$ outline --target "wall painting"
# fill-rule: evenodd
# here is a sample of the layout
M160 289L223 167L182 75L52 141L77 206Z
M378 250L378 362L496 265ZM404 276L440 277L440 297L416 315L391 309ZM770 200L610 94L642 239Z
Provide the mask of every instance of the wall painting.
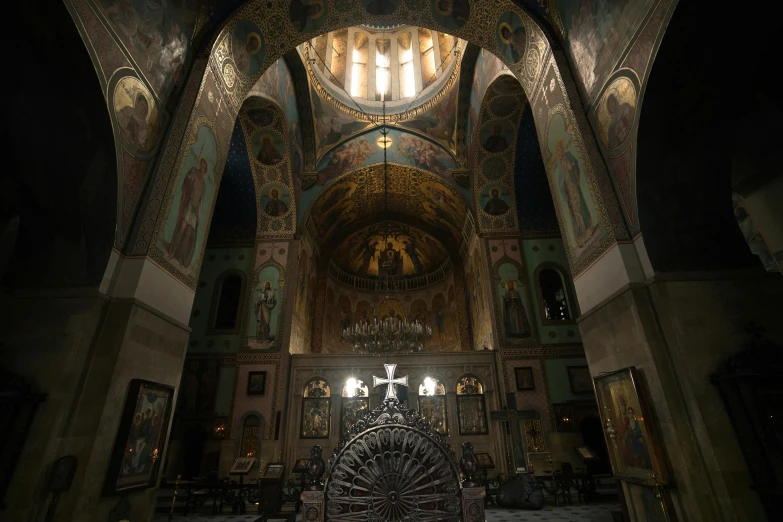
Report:
M128 145L137 152L142 154L151 152L157 144L160 124L157 106L152 95L143 83L135 77L125 77L118 82L114 91L113 103L116 120L122 136Z
M496 267L497 281L496 293L498 297L499 329L506 344L517 344L526 339L531 338L533 333L531 316L532 310L526 285L520 275L520 268L513 262L503 262Z
M246 329L248 347L252 349L270 349L278 346L278 332L280 312L283 306L282 299L281 277L280 270L274 266L267 266L259 270L255 287L251 295L251 302L248 308L249 316Z
M597 115L599 127L599 136L603 144L609 149L617 149L623 145L631 133L635 117L637 98L636 89L631 80L625 77L620 77L613 81L607 89L598 105L598 111Z

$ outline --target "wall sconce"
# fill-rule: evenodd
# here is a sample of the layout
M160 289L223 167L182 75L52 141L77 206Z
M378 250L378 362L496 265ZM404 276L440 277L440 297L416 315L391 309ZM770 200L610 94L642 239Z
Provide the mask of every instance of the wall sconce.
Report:
M225 436L226 427L225 424L221 423L214 426L214 436L217 438L222 440Z

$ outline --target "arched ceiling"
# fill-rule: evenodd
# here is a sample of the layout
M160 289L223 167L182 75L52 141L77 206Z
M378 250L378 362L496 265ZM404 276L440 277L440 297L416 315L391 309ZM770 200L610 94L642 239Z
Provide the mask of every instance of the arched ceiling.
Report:
M382 276L384 271L380 265L381 261L386 257L391 258L394 276L421 276L432 272L439 268L448 258L447 249L432 235L415 226L391 220L369 224L343 238L331 259L345 273L361 276Z
M390 215L406 216L413 225L420 223L435 234L442 241L457 247L461 242L461 232L468 213L468 205L458 190L436 175L408 165L388 164L385 184L383 164L376 164L353 170L338 179L319 194L310 206L310 218L316 230L321 245L337 244L347 229L359 223L383 220Z

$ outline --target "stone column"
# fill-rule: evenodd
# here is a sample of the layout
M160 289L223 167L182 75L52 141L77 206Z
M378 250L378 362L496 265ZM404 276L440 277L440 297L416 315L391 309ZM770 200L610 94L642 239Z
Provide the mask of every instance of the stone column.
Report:
M49 397L36 413L6 498L8 506L2 517L8 520L42 520L48 500L45 490L50 477L50 465L61 456L72 455L79 461L71 489L60 497L56 517L59 522L106 520L109 513L120 500L121 494L102 495L131 379L143 379L174 388L169 417L161 420L168 440L190 330L187 325L194 293L146 259L123 259L114 252L102 288L18 292L0 297L0 340L4 351L3 360L8 370L19 375ZM148 520L154 510L157 481L152 487L132 490L125 494L134 520ZM164 444L159 458L164 461L169 448ZM128 435L119 433L123 446Z
M658 432L666 466L671 476L670 495L679 520L698 521L766 521L759 498L751 486L751 478L724 406L709 378L728 357L744 348L748 338L743 328L749 319L762 324L771 340L780 343L783 338L783 324L780 312L783 299L783 280L778 276L768 276L760 270L756 272L733 271L709 273L656 274L642 284L629 284L590 308L578 320L592 376L634 365L641 375L640 384L648 393L652 418L647 420ZM640 487L625 483L624 488L632 520L643 520Z

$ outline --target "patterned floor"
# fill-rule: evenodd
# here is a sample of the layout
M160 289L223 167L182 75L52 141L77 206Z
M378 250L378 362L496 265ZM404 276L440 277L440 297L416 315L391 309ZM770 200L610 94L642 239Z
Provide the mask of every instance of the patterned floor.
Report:
M564 522L613 522L611 512L621 510L618 503L603 503L599 504L564 506L560 507L548 506L538 511L515 510L500 508L491 508L486 511L486 522L515 522L519 521Z
M515 522L524 521L547 522L613 522L611 511L619 511L619 505L615 503L604 503L600 504L579 505L559 507L547 506L539 511L514 510L499 508L487 509L486 516L486 522ZM258 515L249 514L243 515L221 515L193 514L186 517L182 515L176 515L171 522L256 522L260 520ZM168 522L168 516L159 514L153 519L153 522ZM267 522L285 522L271 519ZM301 520L301 516L297 516L297 521Z

